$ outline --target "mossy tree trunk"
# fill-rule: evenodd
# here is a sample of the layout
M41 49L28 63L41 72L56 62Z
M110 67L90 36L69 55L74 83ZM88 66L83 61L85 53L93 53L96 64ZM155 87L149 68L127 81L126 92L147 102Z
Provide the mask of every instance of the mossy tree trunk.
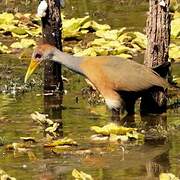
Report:
M146 32L148 40L148 44L145 56L144 64L150 68L154 68L163 64L167 63L169 55L168 54L170 39L170 22L169 5L169 1L171 0L149 0L149 12L147 22ZM150 113L161 113L166 111L167 101L167 94L166 90L164 91L161 89L156 88L151 91L147 93L142 97L141 106L141 111L143 114ZM166 68L164 73L162 68L162 72L157 72L165 79L168 73L168 69Z
M48 8L46 12L46 16L42 18L42 24L43 38L43 42L48 43L55 46L59 49L62 50L61 33L61 29L62 25L61 18L60 4L60 0L47 0L48 6ZM63 89L63 84L61 76L61 65L55 62L47 61L45 62L44 75L44 90L47 91L62 91Z

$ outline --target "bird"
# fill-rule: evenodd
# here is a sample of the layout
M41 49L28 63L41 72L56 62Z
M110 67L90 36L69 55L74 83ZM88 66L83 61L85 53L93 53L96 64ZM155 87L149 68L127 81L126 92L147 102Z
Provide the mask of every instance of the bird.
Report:
M159 89L163 90L167 88L167 83L160 75L150 68L142 64L136 62L132 60L124 59L120 57L116 56L94 56L96 57L88 56L82 56L80 57L71 55L63 52L56 48L56 47L49 44L41 44L36 47L33 52L31 61L25 76L25 84L29 78L34 71L41 62L45 60L52 61L59 63L65 66L71 70L83 76L89 80L96 88L104 98L105 102L108 107L112 112L112 118L119 117L122 110L126 110L127 114L131 115L135 113L134 108L136 100L143 95L143 93L147 91L152 88L158 87Z

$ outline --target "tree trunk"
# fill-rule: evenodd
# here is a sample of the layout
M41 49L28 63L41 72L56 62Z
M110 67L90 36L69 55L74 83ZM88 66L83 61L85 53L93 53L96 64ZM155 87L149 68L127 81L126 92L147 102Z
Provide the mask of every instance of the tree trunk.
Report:
M44 113L49 115L49 118L53 120L54 122L58 123L58 126L55 132L57 138L63 136L63 134L62 128L63 126L62 117L62 106L63 97L61 91L62 93L63 87L63 82L61 76L61 65L57 63L51 61L47 61L45 62L44 73L44 93L45 91L44 98ZM46 0L48 4L48 8L46 11L46 16L42 18L42 22L43 40L44 43L48 43L52 45L57 47L58 49L62 50L61 33L62 22L61 22L60 1L61 0ZM45 94L49 92L53 92L54 93Z
M46 16L42 18L42 25L43 37L43 41L44 43L48 43L55 46L59 49L62 50L61 33L62 22L61 21L60 2L60 0L47 0L48 6L48 8L46 12ZM44 91L62 91L63 89L63 84L61 76L61 65L57 63L49 61L46 61L45 63L44 74Z
M170 23L169 4L169 0L149 0L149 15L147 21L147 23L146 32L148 40L148 45L146 50L144 64L150 68L154 68L162 65L162 69L158 72L165 79L168 73L168 68L163 69L163 64L167 63L168 61L168 54L170 39ZM141 111L143 114L150 113L162 113L166 111L167 102L167 98L166 93L167 95L167 90L163 90L159 88L154 88L154 89L147 93L142 97L141 106Z

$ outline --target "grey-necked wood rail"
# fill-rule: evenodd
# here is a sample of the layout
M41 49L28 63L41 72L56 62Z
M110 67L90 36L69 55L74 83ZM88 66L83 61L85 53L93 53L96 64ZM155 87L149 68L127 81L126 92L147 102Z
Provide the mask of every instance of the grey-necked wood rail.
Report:
M97 88L104 98L106 103L108 107L112 110L113 116L119 116L119 113L122 108L126 110L128 114L134 114L134 105L137 98L141 97L144 92L151 88L156 87L163 89L167 87L166 81L162 78L153 70L143 65L131 60L127 60L116 56L108 56L86 57L78 57L67 54L48 44L43 44L36 47L32 55L32 59L26 74L25 79L25 83L36 68L43 60L47 60L54 61L60 63L64 65L71 70L84 76Z

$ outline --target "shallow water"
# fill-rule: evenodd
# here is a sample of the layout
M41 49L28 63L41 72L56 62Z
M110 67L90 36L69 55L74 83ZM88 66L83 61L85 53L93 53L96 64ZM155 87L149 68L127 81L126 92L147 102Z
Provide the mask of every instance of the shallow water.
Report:
M86 85L83 79L79 76L66 71L65 76L71 81L65 84L65 88L68 92L63 98L62 106L54 106L54 102L47 105L47 96L44 97L41 87L33 85L33 79L37 80L42 74L42 69L33 75L31 79L32 86L32 90L17 93L13 88L15 83L22 85L24 76L28 62L18 60L15 55L0 55L0 84L1 90L6 89L5 85L12 84L11 94L3 93L0 94L0 136L5 144L9 144L15 142L21 142L19 137L33 136L38 142L32 150L36 158L32 159L28 157L27 153L7 151L4 146L0 146L0 169L5 170L8 174L21 180L38 179L68 179L73 179L71 173L74 168L81 170L91 175L98 180L122 180L158 179L160 172L169 172L174 174L180 178L180 134L179 130L180 118L180 114L179 109L169 110L165 117L168 121L165 125L170 131L167 141L153 141L147 142L143 145L135 144L124 144L124 153L120 144L106 143L94 143L90 141L90 136L94 133L90 131L90 127L96 125L102 126L106 124L110 121L110 114L104 105L95 106L91 106L87 103L87 99L83 99L81 93L81 88ZM105 22L115 27L119 27L126 26L132 29L143 30L145 19L145 12L147 8L147 1L131 1L131 3L117 5L117 0L112 1L94 0L90 2L77 0L75 1L67 1L67 5L64 13L72 17L74 16L79 17L89 13L92 17L101 22ZM44 148L41 141L44 137L44 133L40 126L32 120L30 114L36 111L43 113L49 112L51 117L55 117L62 120L63 126L62 133L64 137L70 137L77 141L79 145L73 150L84 149L90 149L93 153L90 155L85 154L77 155L64 154L58 155L54 154L49 148ZM141 118L137 109L135 120L136 127L143 123L144 119ZM179 77L179 65L175 65L172 72ZM19 8L23 10L24 5ZM81 8L76 7L77 3ZM32 10L31 6L27 7Z

